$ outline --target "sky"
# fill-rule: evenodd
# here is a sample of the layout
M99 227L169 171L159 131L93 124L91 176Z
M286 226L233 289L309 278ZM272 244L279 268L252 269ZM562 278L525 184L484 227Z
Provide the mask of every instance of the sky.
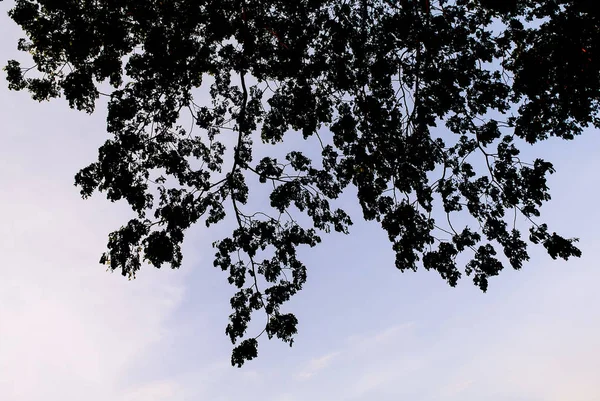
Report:
M532 259L521 271L505 270L483 295L467 278L451 289L433 272L402 273L394 268L392 251L384 233L375 225L355 221L351 236L329 235L318 248L300 251L310 270L307 285L288 305L301 321L294 347L260 338L259 358L239 369L230 366L231 343L224 334L232 291L225 274L212 266L212 242L219 238L219 230L207 231L202 225L189 231L184 247L184 263L180 270L145 268L132 282L98 264L109 234L132 216L126 204L107 202L101 193L84 202L73 184L76 171L97 159L97 148L106 140L105 111L101 107L92 116L69 109L64 100L36 103L25 93L8 91L3 75L0 83L0 392L2 401L146 401L233 400L242 397L248 401L364 401L368 400L457 401L600 401L600 301L598 260L600 256L598 182L600 139L591 129L573 142L549 141L528 152L552 160L558 172L549 179L553 200L541 210L548 225L565 236L581 238L582 259L554 262L541 248L530 248ZM0 61L22 57L15 49L20 32L6 16L0 16ZM3 15L11 3L3 2L0 11Z

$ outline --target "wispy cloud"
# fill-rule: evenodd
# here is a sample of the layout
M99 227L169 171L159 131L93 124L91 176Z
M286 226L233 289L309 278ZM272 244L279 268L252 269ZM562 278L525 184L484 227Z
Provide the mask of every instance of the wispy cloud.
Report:
M183 401L185 400L182 387L177 382L171 381L162 380L154 382L148 383L139 386L126 392L118 401Z
M309 379L319 372L328 367L332 362L341 352L332 352L320 357L310 360L306 367L296 376L301 380L305 380Z
M441 389L440 394L442 398L451 398L461 394L470 387L474 384L474 380L470 379L458 379L460 380L453 381L449 383Z
M345 364L358 358L367 358L375 353L379 352L383 349L389 349L390 343L398 340L401 336L405 336L410 329L415 326L413 322L409 323L392 326L380 332L349 336L344 346L333 352L311 359L301 371L295 377L300 380L306 380L312 378L317 374L325 370L333 364ZM387 381L384 377L388 374L379 374L377 377L371 376L365 378L359 386L368 387L374 386L368 383Z
M357 349L370 348L383 345L391 341L397 340L399 336L408 334L411 329L415 328L415 322L407 322L401 324L393 325L380 332L365 334L358 336L353 336L349 338L349 341L352 349Z

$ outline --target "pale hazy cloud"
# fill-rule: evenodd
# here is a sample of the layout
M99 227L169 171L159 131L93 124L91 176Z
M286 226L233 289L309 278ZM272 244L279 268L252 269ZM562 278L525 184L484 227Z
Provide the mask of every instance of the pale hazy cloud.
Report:
M96 400L118 399L132 385L129 368L152 347L161 342L171 331L165 320L179 305L185 293L183 282L185 274L147 269L135 281L129 282L117 273L109 275L97 262L105 247L108 233L117 228L131 216L126 207L103 201L102 196L83 202L73 184L73 174L93 159L104 136L102 115L93 117L69 111L65 104L37 104L23 94L9 93L3 87L0 91L0 114L3 126L0 147L0 183L2 187L0 204L0 399L13 401ZM144 395L165 393L167 388L163 385L146 387Z
M74 399L103 400L117 395L119 387L128 385L127 370L130 364L170 331L163 320L177 307L184 293L180 278L164 272L160 276L150 270L131 283L119 275L106 273L97 262L100 251L104 249L107 232L119 226L115 224L124 214L104 216L82 206L76 195L60 196L73 191L72 186L49 185L33 177L21 177L11 184L4 178L5 187L10 189L10 202L0 201L0 220L11 223L4 225L0 238L0 251L3 260L0 277L0 398L9 400L38 401L43 393L45 401Z
M118 401L185 401L183 390L179 384L174 381L161 380L159 381L144 384L136 388L126 391L125 395L121 397Z
M303 370L298 374L298 378L304 380L309 379L317 373L321 371L331 364L331 363L339 354L339 352L332 352L320 357L310 360L304 370Z

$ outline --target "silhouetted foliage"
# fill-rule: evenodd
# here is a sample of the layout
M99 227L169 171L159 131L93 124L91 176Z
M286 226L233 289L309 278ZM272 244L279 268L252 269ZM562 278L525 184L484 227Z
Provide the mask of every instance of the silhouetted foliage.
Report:
M229 282L239 289L231 299L232 312L226 331L235 347L231 363L238 366L257 356L257 339L245 333L253 311L263 310L268 317L263 332L292 344L298 320L280 308L304 285L308 271L297 255L299 245L317 246L322 232L348 232L351 216L331 204L350 184L356 188L364 219L378 221L391 240L398 270L416 270L418 266L437 271L453 287L465 273L485 292L490 277L498 275L506 263L518 270L528 258L527 243L513 221L519 213L530 223L529 241L543 245L552 258L581 256L572 239L563 238L536 220L542 203L550 199L545 177L554 171L552 164L539 158L529 163L519 159L519 145L536 143L552 136L571 140L589 125L600 126L597 113L600 93L598 17L591 1L337 0L17 0L9 16L27 33L17 47L33 56L33 66L27 69L11 59L5 68L11 90L28 90L37 101L64 96L72 108L92 113L100 95L108 96L107 130L112 136L99 150L98 160L81 170L75 177L84 199L100 190L113 202L124 198L138 215L109 236L108 249L99 262L132 277L144 261L159 268L166 263L177 269L182 261L181 245L186 229L200 221L210 226L230 216L236 227L230 236L215 243L214 265L229 273ZM299 134L316 145L311 156L292 150L283 161L271 156L255 160L256 143L277 144ZM248 211L249 183L255 177L271 193L267 210ZM451 216L466 215L480 228L454 227ZM193 132L178 123L182 112L190 114L197 129ZM199 102L196 88L206 88L207 102ZM470 255L465 267L458 267L458 255ZM305 213L312 224L301 224L295 217ZM235 133L235 144L228 144L225 133ZM478 154L480 165L472 161Z

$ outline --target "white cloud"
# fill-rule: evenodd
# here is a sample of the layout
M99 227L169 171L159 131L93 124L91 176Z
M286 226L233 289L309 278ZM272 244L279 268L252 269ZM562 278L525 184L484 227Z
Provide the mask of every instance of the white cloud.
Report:
M158 381L145 384L129 391L125 395L118 400L120 401L181 401L185 400L182 387L177 382L173 381Z
M415 328L415 322L407 322L402 324L394 325L386 329L379 333L375 333L361 337L350 338L353 343L353 348L370 348L376 346L382 346L386 345L391 341L397 340L399 336L403 336L409 333L411 329Z
M321 371L331 364L331 363L339 354L339 352L332 352L320 357L310 360L304 370L299 373L297 377L303 380L309 379L317 373Z
M463 379L455 381L449 383L442 389L441 394L442 398L447 398L462 394L466 390L474 384L474 380L470 379Z
M402 374L397 366L392 370L382 367L381 363L374 362L374 358L379 358L383 355L393 353L398 349L394 345L397 341L408 336L415 323L410 322L403 324L395 325L377 333L353 335L348 338L345 345L336 351L311 359L301 371L295 377L300 380L306 380L314 377L319 373L320 379L329 376L340 367L355 366L352 373L363 372L347 382L341 390L349 390L354 396L366 393L370 390L392 381ZM419 363L412 361L405 361L404 370L414 370ZM387 361L384 356L381 360L384 366Z

